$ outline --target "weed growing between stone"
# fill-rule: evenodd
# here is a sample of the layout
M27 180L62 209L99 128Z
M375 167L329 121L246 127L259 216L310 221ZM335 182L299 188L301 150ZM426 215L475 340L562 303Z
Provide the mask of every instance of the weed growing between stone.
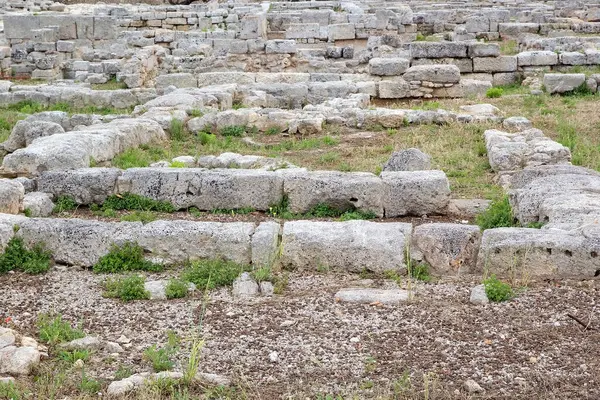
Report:
M73 327L70 322L63 320L62 315L39 314L37 321L37 325L39 333L39 337L40 341L51 346L81 338L85 336L84 332L81 329L81 327Z
M180 339L172 332L167 332L168 338L168 343L162 348L158 348L155 344L145 350L143 354L145 360L149 362L156 373L157 372L170 370L174 367L174 363L171 358L176 354L179 349Z
M4 253L0 255L0 273L4 273L17 270L30 274L39 274L47 272L50 268L52 255L49 251L45 250L43 244L36 244L31 250L27 249L22 238L18 237L12 237L9 241L5 249Z
M47 111L62 111L71 114L97 114L101 115L118 114L130 114L133 109L117 109L109 107L97 107L93 106L81 107L74 107L67 103L58 103L46 106L40 103L30 100L24 100L17 103L5 107L6 110L19 112L25 114L32 114Z
M486 210L477 216L476 221L482 230L503 227L511 227L516 226L516 221L513 215L511 206L507 195L505 195L499 199L494 200Z
M165 289L165 294L167 299L171 299L182 298L186 297L188 293L188 285L186 282L179 279L171 279L167 285Z
M495 87L491 88L486 91L486 97L489 98L498 98L502 96L503 94L503 89L498 87Z
M66 195L62 195L57 198L54 206L53 213L57 214L60 213L75 210L78 206L77 202L70 196Z
M150 262L144 258L144 249L136 243L127 242L120 246L113 243L109 252L100 258L98 262L93 267L94 273L117 273L135 271L151 271L155 272L163 269L162 265Z
M63 350L58 352L58 358L63 361L67 362L70 365L74 364L78 360L87 361L90 356L89 350L83 349L76 349L69 351Z
M511 286L508 284L499 280L495 275L491 275L490 277L483 281L484 286L486 294L489 300L493 302L500 302L510 300L514 295L514 293Z
M182 280L194 283L197 287L202 288L212 289L223 286L229 286L242 272L252 270L249 266L240 265L234 262L220 259L214 260L202 260L194 261L188 264L182 274Z
M128 210L151 211L170 213L176 211L175 207L170 203L166 201L160 201L151 199L140 195L128 193L109 196L104 202L101 207L102 210L112 209L113 210Z
M112 298L118 298L125 302L136 300L140 300L149 299L150 297L149 293L144 289L145 278L138 275L129 275L131 276L124 277L108 278L103 285L105 290L103 294L105 297Z

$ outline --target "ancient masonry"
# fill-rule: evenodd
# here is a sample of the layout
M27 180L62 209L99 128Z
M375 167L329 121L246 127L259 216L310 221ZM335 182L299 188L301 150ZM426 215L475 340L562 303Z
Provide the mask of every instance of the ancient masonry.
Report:
M0 83L0 104L5 106L28 100L44 105L63 104L135 109L129 116L70 115L60 111L36 113L17 123L3 147L2 173L11 178L0 181L2 245L15 234L29 243L44 242L58 263L89 267L115 243L136 241L153 257L167 262L220 257L257 266L278 262L294 268L316 269L320 265L352 271L396 269L405 265L408 257L428 262L436 274L493 272L503 276L520 267L534 276L591 277L600 272L600 174L571 164L569 149L549 139L522 117L501 118L493 106L464 106L461 113L378 107L371 101L381 99L482 97L491 88L538 76L548 93L563 93L583 87L595 93L600 75L564 74L572 66L600 66L599 38L590 34L600 33L600 7L575 7L564 1L549 5L468 6L460 1L443 10L427 2L412 6L372 2L296 2L131 6L92 5L72 9L56 3L10 1L3 8L5 46L0 47L0 66L5 80ZM290 212L305 213L320 204L372 213L381 218L446 214L464 211L465 201L454 200L444 171L423 169L375 173L315 171L290 166L286 169L256 157L225 154L219 157L177 157L186 168L172 168L168 162L148 168L119 169L107 167L115 156L130 148L168 139L173 120L180 120L191 133L216 132L227 126L253 126L259 133L275 128L290 135L318 135L326 124L365 129L376 124L389 129L414 124L490 122L499 126L484 133L490 165L508 192L515 215L521 223L544 222L543 229L517 228L480 229L470 225L438 223L413 227L410 223L357 221L341 222L304 221L249 223L238 222L156 221L149 224L48 218L54 199L68 194L80 205L101 204L109 195L129 193L171 202L176 208L205 210L250 208L265 211L286 199ZM127 87L112 91L92 90L91 85L116 80ZM499 40L515 39L514 55L501 55ZM23 77L48 81L33 85L18 84ZM27 208L32 219L18 214Z

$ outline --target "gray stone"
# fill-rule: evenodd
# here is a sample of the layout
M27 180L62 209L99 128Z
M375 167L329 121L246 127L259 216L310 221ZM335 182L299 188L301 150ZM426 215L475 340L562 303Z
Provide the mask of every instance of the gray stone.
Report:
M477 104L473 105L460 106L460 110L475 116L479 116L496 115L500 113L500 110L496 107L490 104Z
M444 58L448 57L453 58L467 58L467 43L449 42L413 42L410 45L411 58Z
M79 169L66 171L50 171L42 173L36 180L38 189L41 192L50 193L56 197L61 196L69 196L75 200L78 204L86 205L93 204L102 204L110 195L114 194L118 177L121 175L122 171L115 168L83 168Z
M385 192L383 202L383 206L385 210L385 216L389 218L408 215L415 215L420 216L434 214L446 214L450 196L449 182L443 171L412 171L390 172L382 172L381 177L385 186Z
M22 347L8 346L0 349L0 373L4 374L19 375L28 375L31 371L33 367L39 364L41 355L37 349L30 347Z
M518 65L519 67L530 66L550 66L558 64L558 54L554 52L550 51L529 51L517 54Z
M274 40L268 40L266 43L265 52L268 54L294 54L297 52L296 41L294 40L281 40L278 39Z
M151 300L167 300L166 289L169 284L170 280L164 279L162 280L148 281L144 283L144 288L148 293ZM196 286L192 283L187 283L188 291L192 291L196 289Z
M400 289L390 289L386 290L382 289L360 288L348 288L339 290L335 295L335 300L339 302L358 303L368 304L379 303L389 305L396 305L408 301L410 297L408 291Z
M293 268L316 270L320 268L330 268L345 271L359 272L365 269L377 272L389 270L395 270L405 267L405 249L409 247L412 225L403 223L379 223L364 221L330 222L304 221L293 221L284 223L282 241L282 265Z
M270 266L274 263L278 256L279 250L279 240L281 233L281 226L278 222L271 221L259 223L252 236L252 265L256 268L263 266Z
M431 157L428 155L415 148L410 148L400 151L394 152L390 158L383 166L383 171L408 171L431 170Z
M514 56L500 56L498 57L493 57L473 58L473 72L513 72L517 70L517 58Z
M378 83L378 88L379 98L384 99L394 99L410 97L411 95L411 90L410 86L408 82L401 78L397 78L392 80L383 80Z
M23 209L28 211L28 216L33 217L46 217L52 214L54 208L54 204L51 197L47 193L39 192L33 192L25 194L23 201Z
M369 61L369 72L371 75L382 76L395 76L403 74L410 66L409 60L402 58L374 58Z
M410 82L415 81L423 81L437 83L458 83L460 80L460 69L454 65L443 65L422 65L410 67L403 76L403 79Z
M23 198L24 198L25 190L22 184L18 181L7 179L0 179L0 212L10 214L18 214L21 209Z
M237 297L251 297L259 295L259 285L254 280L248 272L243 272L233 283L233 295Z
M289 204L289 210L293 213L304 213L308 212L318 205L327 205L341 211L351 210L355 209L374 213L378 216L383 216L382 198L384 189L382 180L370 173L360 172L347 173L334 171L317 171L305 172L301 171L293 173L289 172L284 174L284 191L288 198Z
M471 379L470 379L466 381L465 382L463 386L466 391L471 394L478 393L484 393L485 391L478 383Z
M241 169L216 169L208 170L197 168L133 168L123 172L118 181L118 193L130 192L157 200L169 201L178 209L186 209L190 207L196 207L201 210L252 208L258 210L267 210L275 204L279 204L283 195L283 178L279 175L270 171Z
M0 349L10 346L14 346L16 341L15 333L13 330L6 328L0 328Z
M478 269L500 276L534 277L538 278L545 277L560 278L573 277L592 277L600 267L600 262L597 256L600 252L600 242L597 233L592 231L589 235L575 234L561 230L518 228L497 228L485 230L482 236L481 245L478 256Z
M459 216L465 218L471 218L475 217L488 208L491 202L490 200L478 199L451 199L448 208L448 213L452 215Z
M468 52L470 58L481 57L500 57L500 46L496 43L473 43L468 46Z
M582 74L545 74L543 80L543 84L546 90L549 94L570 92L577 89L585 83L586 78L585 74L581 73Z
M422 260L417 261L426 261L432 268L437 273L441 275L453 275L472 272L476 266L476 258L481 234L478 226L444 223L432 223L417 226L414 230L413 235L413 247L410 252L418 251L422 256Z
M524 131L532 128L533 124L527 118L515 116L516 117L511 117L504 119L503 123L503 127L508 130L513 132L518 131Z
M270 282L266 281L262 281L264 282L260 282L260 291L263 296L273 296L274 294L274 285Z
M73 340L69 342L61 344L60 347L65 349L72 350L97 350L101 347L101 343L100 339L96 336L85 336L85 337Z

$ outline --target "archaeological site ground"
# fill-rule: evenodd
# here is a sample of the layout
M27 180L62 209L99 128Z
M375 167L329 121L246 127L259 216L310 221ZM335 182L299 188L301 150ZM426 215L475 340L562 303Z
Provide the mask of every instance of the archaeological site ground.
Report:
M600 2L591 0L353 0L349 1L157 0L0 0L0 400L173 399L285 400L600 399Z

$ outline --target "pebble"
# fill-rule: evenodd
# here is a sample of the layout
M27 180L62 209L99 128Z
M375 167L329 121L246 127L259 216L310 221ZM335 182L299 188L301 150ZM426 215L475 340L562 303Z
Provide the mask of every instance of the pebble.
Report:
M470 379L466 381L465 381L463 385L465 390L469 393L482 393L485 391L478 383L471 379Z
M278 352L274 351L269 354L269 358L271 362L276 362L280 359L279 358Z

